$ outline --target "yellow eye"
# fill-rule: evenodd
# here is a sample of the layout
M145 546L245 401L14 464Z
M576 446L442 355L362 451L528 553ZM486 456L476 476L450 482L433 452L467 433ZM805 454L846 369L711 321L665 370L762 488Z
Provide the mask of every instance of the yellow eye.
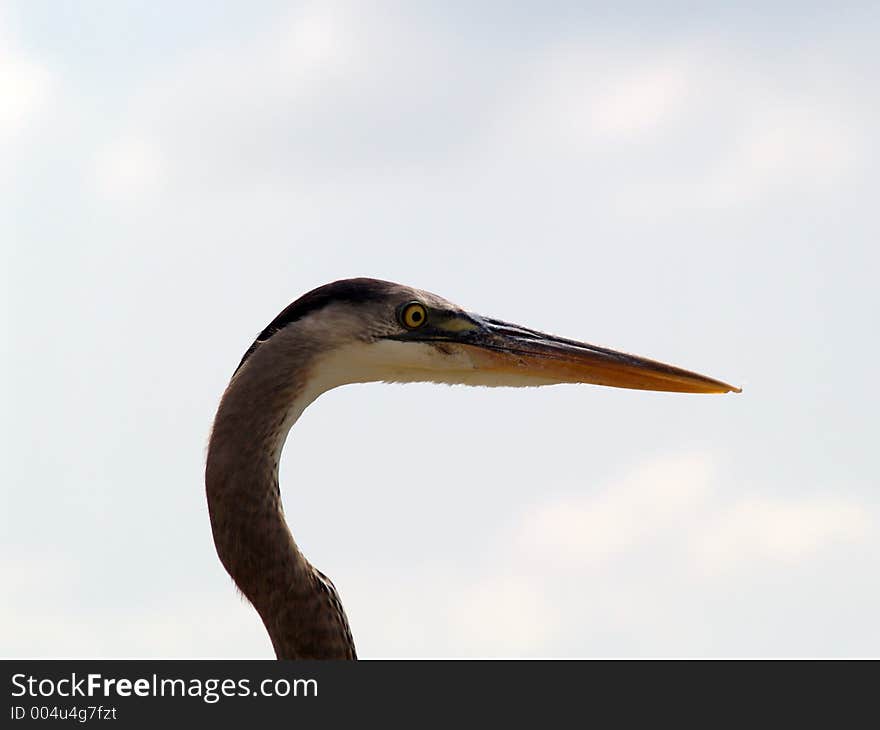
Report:
M402 325L408 329L416 329L424 325L427 320L427 309L420 303L414 301L403 306L400 312L399 318Z

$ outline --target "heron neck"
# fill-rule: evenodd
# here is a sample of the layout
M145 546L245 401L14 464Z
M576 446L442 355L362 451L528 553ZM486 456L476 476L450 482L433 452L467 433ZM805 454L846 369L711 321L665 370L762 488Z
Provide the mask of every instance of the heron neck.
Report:
M272 379L260 375L272 369L245 367L233 378L220 403L209 445L206 468L206 493L217 555L241 591L255 607L265 624L278 658L354 658L354 646L342 607L331 583L308 562L296 544L284 517L278 478L279 457L289 430L309 403L319 394L309 389L309 383L275 373ZM309 373L308 368L294 368L286 374Z

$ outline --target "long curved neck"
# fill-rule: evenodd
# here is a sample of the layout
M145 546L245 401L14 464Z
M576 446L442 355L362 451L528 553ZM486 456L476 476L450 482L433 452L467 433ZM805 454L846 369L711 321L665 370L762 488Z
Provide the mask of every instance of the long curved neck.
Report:
M345 614L332 583L309 563L298 548L284 519L278 480L278 462L287 433L302 411L321 391L309 386L308 375L313 358L304 353L300 362L291 363L288 356L283 367L244 367L233 379L225 393L217 413L207 455L206 488L211 523L217 552L223 565L262 618L278 658L295 659L318 658L354 659L355 650Z

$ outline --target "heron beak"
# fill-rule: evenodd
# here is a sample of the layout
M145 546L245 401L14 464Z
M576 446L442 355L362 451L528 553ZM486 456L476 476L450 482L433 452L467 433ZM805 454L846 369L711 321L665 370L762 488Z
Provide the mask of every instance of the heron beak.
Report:
M714 393L741 392L740 388L703 375L649 359L585 343L562 338L496 320L469 315L467 319L480 324L478 328L463 333L459 342L467 348L477 368L500 373L530 377L546 382L567 383L586 383L630 389L692 393Z

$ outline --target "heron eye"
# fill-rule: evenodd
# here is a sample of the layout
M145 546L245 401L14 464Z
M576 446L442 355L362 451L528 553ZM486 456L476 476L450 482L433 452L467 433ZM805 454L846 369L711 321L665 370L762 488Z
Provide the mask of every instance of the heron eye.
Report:
M408 329L416 329L424 325L427 320L427 312L425 307L421 303L413 302L404 306L401 311L399 319L402 325Z

